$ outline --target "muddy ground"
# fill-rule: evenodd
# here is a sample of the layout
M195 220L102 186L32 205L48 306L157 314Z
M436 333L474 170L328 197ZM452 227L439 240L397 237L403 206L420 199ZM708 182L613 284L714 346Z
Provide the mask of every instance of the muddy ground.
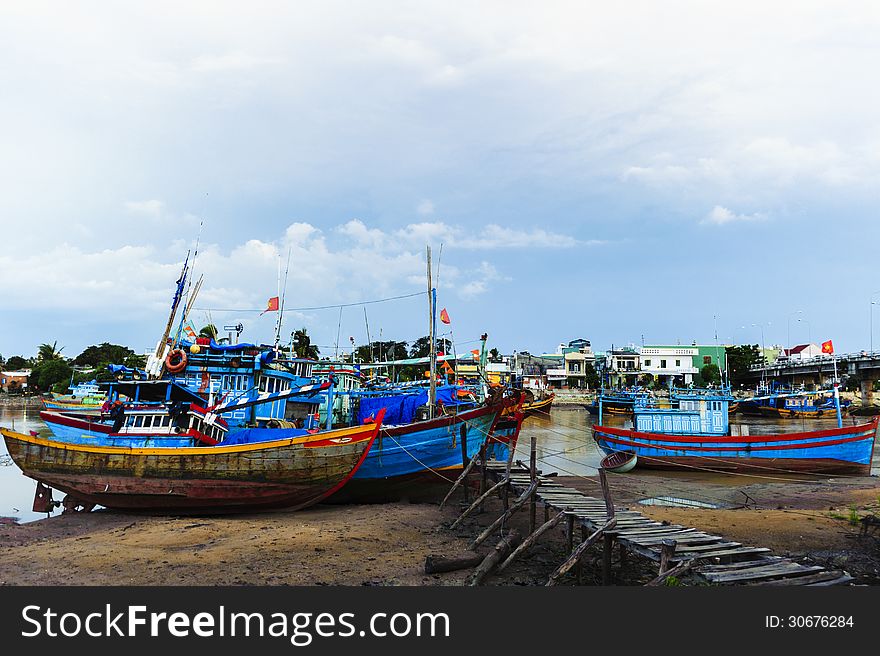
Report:
M466 552L469 541L501 512L499 501L492 500L483 513L470 518L453 531L448 528L463 507L460 495L441 512L436 503L395 502L382 504L321 506L303 511L215 517L165 517L104 511L60 516L23 525L0 526L0 583L9 585L148 585L165 584L238 585L463 585L469 570L426 576L423 568L427 554L458 555ZM696 527L748 545L771 547L775 553L848 570L861 583L880 584L880 530L861 538L857 518L880 513L880 480L868 477L785 481L757 479L734 487L725 480L679 474L634 473L609 477L616 506L636 508L654 518ZM565 556L562 530L549 534L528 556L486 584L511 585L542 585ZM625 570L615 569L616 584L643 584L656 574L656 565L636 556ZM697 509L638 505L638 499L660 495L684 497L719 507ZM600 582L598 549L587 554L581 580L587 584ZM587 478L559 478L563 482L598 496L597 483ZM526 532L527 512L517 515L512 524ZM493 546L487 543L480 549L484 554Z

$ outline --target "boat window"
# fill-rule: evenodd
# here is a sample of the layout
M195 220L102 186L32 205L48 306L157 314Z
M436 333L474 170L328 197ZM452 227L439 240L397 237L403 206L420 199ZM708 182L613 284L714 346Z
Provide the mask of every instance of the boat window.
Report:
M148 428L152 426L152 416L144 416L143 421L143 427Z
M142 427L143 421L143 417L138 415L135 419L134 423L134 427Z

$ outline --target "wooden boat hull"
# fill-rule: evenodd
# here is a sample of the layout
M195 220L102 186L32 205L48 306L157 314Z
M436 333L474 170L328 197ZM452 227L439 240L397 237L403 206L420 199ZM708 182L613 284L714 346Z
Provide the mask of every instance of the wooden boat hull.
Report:
M488 459L503 461L508 460L509 449L515 449L526 413L520 411L510 415L505 415L498 418L486 443L487 450L486 454Z
M555 397L556 396L552 394L545 399L524 404L523 403L522 410L526 418L533 416L539 415L543 417L548 417Z
M832 418L836 417L836 409L832 407L830 408L821 408L814 410L797 410L786 408L778 408L765 406L761 406L758 410L758 414L764 416L784 418ZM848 410L846 407L841 407L841 415L846 415Z
M878 422L876 418L869 423L827 430L770 435L726 436L673 435L642 432L605 426L593 426L593 436L604 453L616 451L633 451L638 457L638 466L646 468L724 471L752 471L769 475L790 472L803 472L869 475Z
M202 447L136 448L71 444L1 429L10 456L26 475L81 501L118 509L164 511L179 513L224 513L274 508L299 509L316 503L337 491L352 477L364 460L378 433L379 425L373 424L283 440L239 445Z

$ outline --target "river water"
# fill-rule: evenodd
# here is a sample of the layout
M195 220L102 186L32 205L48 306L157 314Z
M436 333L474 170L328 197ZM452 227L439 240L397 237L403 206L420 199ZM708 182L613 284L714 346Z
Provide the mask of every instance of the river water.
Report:
M525 422L518 444L516 458L528 463L531 437L536 435L538 467L545 472L556 471L563 476L594 476L603 456L592 439L590 428L596 419L581 407L554 409L549 417L535 416ZM46 517L31 510L35 486L34 481L24 476L9 460L4 443L0 440L0 516L15 517L22 523ZM832 418L804 419L775 419L735 414L730 424L748 424L751 435L824 429L836 427L836 420ZM32 429L48 435L49 431L40 419L38 409L13 408L0 406L0 425L25 433ZM626 417L609 414L605 419L608 425L624 426ZM873 475L880 474L879 443L875 448ZM742 484L735 476L731 476L731 485ZM859 424L867 418L857 418Z

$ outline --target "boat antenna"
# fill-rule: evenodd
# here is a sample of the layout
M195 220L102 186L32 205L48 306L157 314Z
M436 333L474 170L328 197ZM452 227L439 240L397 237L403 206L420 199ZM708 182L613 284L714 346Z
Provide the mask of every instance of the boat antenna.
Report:
M281 294L281 301L277 319L274 344L276 353L278 352L280 340L280 336L283 320L284 304L286 296L286 292L291 254L291 247L289 247L286 267L285 269L283 290ZM280 257L279 259L279 276L280 274Z
M374 359L373 358L373 348L371 339L366 306L363 306L365 322L366 331L368 343L368 348L370 360Z
M181 336L186 318L192 306L191 301L193 297L191 296L192 284L192 277L190 277L188 282L185 296L186 300L184 306L186 310L181 317L175 337L174 341L177 346L180 342ZM193 257L192 269L195 269L198 256L203 225L203 220L200 220ZM198 283L201 284L201 276Z
M435 377L436 367L435 319L436 299L436 290L433 286L432 282L432 263L431 248L429 244L426 248L427 274L427 289L429 312L428 311L429 333L429 373L430 377L429 394L429 419L434 418L434 406L436 398L436 381Z
M339 315L337 333L336 339L335 346L334 360L338 361L338 357L339 339L341 331L341 324L343 312L343 308L344 307L340 306L339 311Z

